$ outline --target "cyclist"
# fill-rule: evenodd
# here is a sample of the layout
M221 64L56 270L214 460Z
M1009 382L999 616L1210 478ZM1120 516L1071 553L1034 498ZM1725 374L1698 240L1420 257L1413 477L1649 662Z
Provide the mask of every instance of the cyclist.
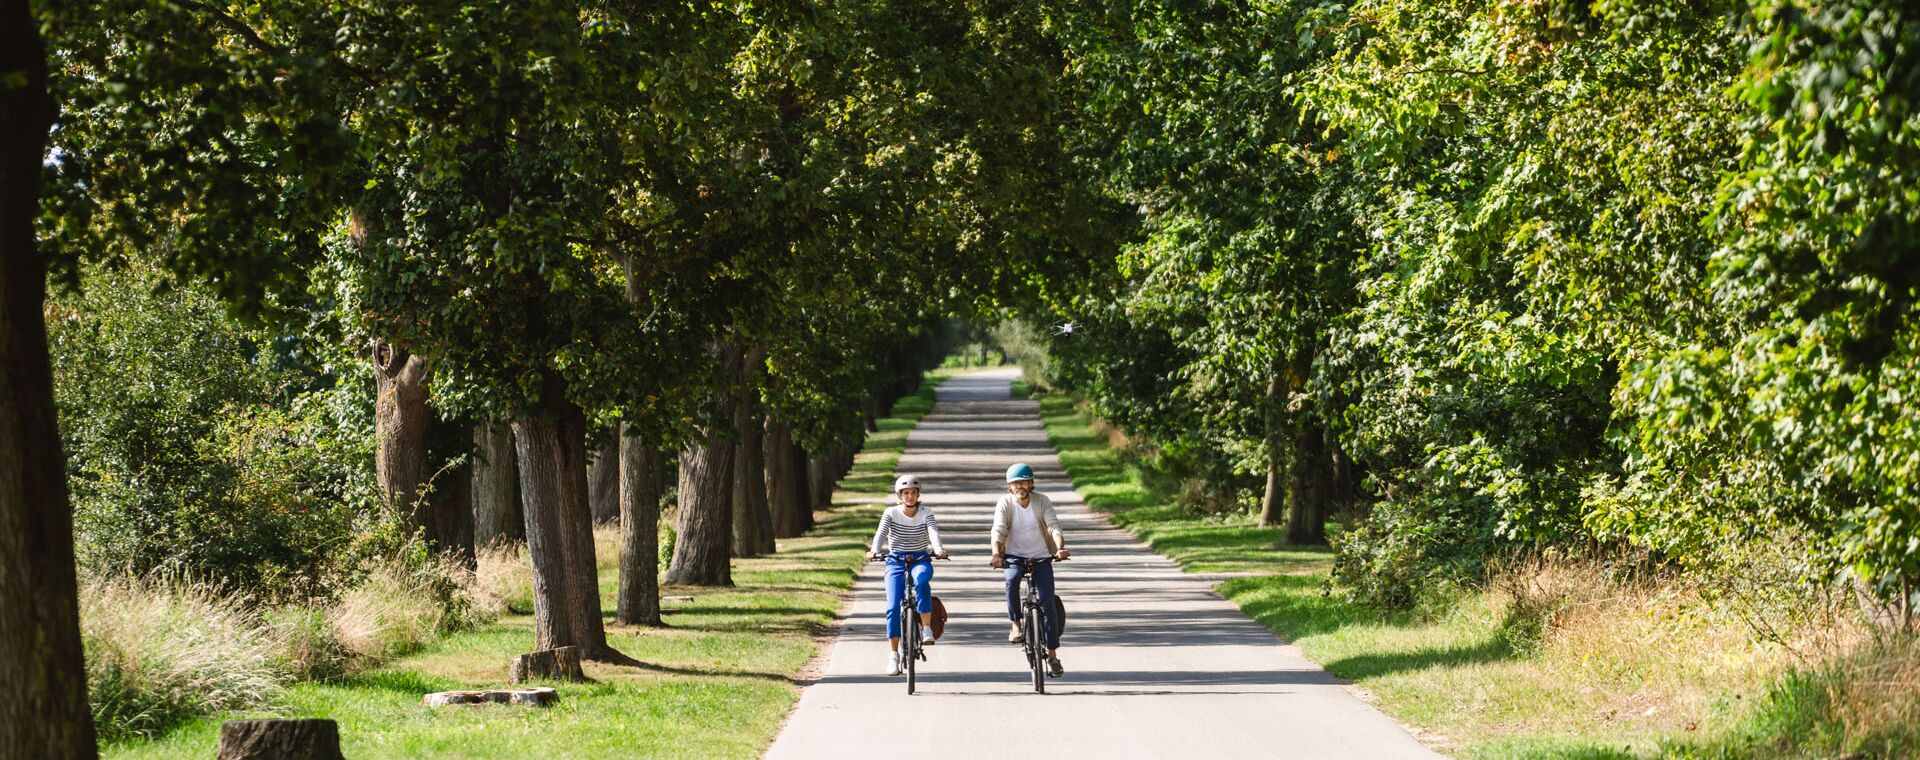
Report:
M921 485L918 476L900 475L892 487L899 504L890 507L883 513L866 558L868 562L885 556L887 567L885 578L888 600L886 624L890 647L889 676L902 673L902 660L898 649L904 621L899 619L899 609L908 577L913 581L917 613L921 616L922 646L935 644L932 629L931 558L947 559L948 555L942 544L937 523L931 510L920 503ZM888 550L882 553L883 542Z
M1025 642L1020 626L1021 602L1019 591L1020 567L1007 562L1007 558L1030 560L1046 558L1067 559L1069 555L1052 501L1044 494L1036 492L1032 467L1025 463L1016 463L1006 470L1007 493L996 502L991 537L993 567L1005 569L1005 592L1011 624L1008 639L1012 644ZM1059 634L1052 620L1054 576L1050 562L1033 566L1032 578L1040 597L1042 613L1042 630L1046 631L1049 675L1057 678L1065 673L1059 658Z

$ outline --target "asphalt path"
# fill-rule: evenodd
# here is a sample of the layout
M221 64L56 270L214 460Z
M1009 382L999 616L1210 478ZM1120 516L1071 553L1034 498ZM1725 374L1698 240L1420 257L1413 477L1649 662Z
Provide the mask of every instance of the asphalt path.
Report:
M888 676L881 563L870 564L855 586L850 611L819 678L808 686L767 757L1056 758L1432 758L1438 755L1211 590L1208 580L1190 575L1085 508L1067 480L1042 429L1036 402L1008 399L1014 371L997 370L960 376L940 386L937 404L910 434L898 471L919 475L953 561L936 563L933 587L951 614L945 634L920 665L915 696L906 694L904 677ZM1067 674L1047 682L1047 694L1035 694L1019 646L1009 644L1001 572L988 567L988 534L1005 467L1018 460L1034 466L1038 485L1057 505L1073 559L1056 565L1058 590L1069 612L1060 652Z

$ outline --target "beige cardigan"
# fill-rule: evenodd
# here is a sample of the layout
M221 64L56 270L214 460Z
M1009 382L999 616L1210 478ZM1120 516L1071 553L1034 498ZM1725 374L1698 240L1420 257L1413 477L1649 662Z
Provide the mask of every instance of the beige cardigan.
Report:
M1046 541L1049 553L1056 553L1064 544L1064 538L1061 532L1055 508L1049 497L1035 490L1031 495L1027 508L1040 523L1042 538ZM997 551L1003 550L1011 530L1011 523L1020 507L1014 494L1004 494L995 505L994 520L991 532L991 547Z

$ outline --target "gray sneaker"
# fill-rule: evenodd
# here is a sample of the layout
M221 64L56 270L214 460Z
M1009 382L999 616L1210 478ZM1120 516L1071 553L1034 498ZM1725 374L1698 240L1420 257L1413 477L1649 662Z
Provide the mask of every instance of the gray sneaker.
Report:
M1048 658L1048 674L1052 677L1061 677L1064 673L1064 669L1058 657Z

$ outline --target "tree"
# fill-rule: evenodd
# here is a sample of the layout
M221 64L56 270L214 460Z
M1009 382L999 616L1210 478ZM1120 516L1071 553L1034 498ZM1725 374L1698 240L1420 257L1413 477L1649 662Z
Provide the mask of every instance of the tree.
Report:
M0 71L9 72L0 87L0 596L0 677L19 694L0 710L0 750L55 759L96 756L79 632L72 518L56 418L44 313L47 283L46 262L34 235L47 133L57 110L48 88L46 57L36 18L25 0L6 0L0 7Z

